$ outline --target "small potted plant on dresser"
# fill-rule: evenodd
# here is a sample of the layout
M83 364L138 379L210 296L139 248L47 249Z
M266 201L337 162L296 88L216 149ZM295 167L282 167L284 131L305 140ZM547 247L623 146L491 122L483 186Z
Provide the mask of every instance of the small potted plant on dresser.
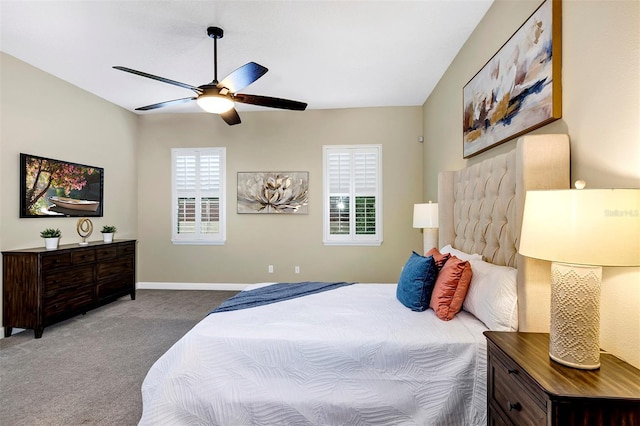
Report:
M115 226L111 225L104 225L102 228L102 240L106 243L114 242L113 241L113 234L118 230Z
M101 231L101 232L103 236L103 241L106 243L111 243L113 240L113 236L117 229L115 226L108 225L104 225Z
M40 232L40 236L45 239L45 248L48 250L53 250L57 249L59 240L61 236L61 231L58 229L48 228Z

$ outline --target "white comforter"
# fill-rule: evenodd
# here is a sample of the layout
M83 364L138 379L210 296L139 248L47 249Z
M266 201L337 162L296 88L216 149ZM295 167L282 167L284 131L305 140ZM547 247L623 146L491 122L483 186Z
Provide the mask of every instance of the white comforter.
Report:
M205 318L172 347L152 366L142 385L143 407L141 425L486 425L486 344L482 333L487 327L464 310L449 322L439 320L432 310L412 312L395 299L396 284L354 284L314 295L245 310L211 314Z

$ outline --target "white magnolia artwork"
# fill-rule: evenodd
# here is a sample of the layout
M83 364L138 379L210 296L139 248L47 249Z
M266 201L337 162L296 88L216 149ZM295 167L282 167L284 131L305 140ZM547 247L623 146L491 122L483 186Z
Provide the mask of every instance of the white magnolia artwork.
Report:
M304 214L308 213L308 172L238 172L238 178L237 191L238 213L267 213Z

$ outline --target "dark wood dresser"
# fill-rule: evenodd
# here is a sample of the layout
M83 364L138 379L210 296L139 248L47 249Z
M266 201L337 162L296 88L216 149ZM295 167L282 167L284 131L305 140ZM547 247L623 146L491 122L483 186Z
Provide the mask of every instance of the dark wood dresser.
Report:
M580 370L564 366L551 360L548 355L549 335L541 333L485 332L488 349L487 395L488 403L488 425L640 425L640 370L609 354L601 354L601 367L597 370Z
M6 338L10 336L13 328L33 329L36 338L41 338L44 327L105 304L125 295L130 295L133 301L135 297L136 240L118 240L111 243L91 242L84 247L77 244L61 245L57 250L47 250L43 248L22 249L2 252L3 264L3 324Z

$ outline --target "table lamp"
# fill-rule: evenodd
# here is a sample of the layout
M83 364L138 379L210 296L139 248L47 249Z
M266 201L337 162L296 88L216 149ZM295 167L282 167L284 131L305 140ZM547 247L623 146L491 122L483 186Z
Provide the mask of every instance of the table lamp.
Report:
M563 190L527 191L525 201L519 253L525 256L551 261L551 303L549 356L552 360L570 367L589 370L600 368L600 291L603 266L640 266L640 189L568 189ZM576 187L584 187L584 183L578 180Z
M432 248L437 248L438 244L438 204L430 201L428 203L414 204L413 223L413 228L423 228L423 253L425 253Z

